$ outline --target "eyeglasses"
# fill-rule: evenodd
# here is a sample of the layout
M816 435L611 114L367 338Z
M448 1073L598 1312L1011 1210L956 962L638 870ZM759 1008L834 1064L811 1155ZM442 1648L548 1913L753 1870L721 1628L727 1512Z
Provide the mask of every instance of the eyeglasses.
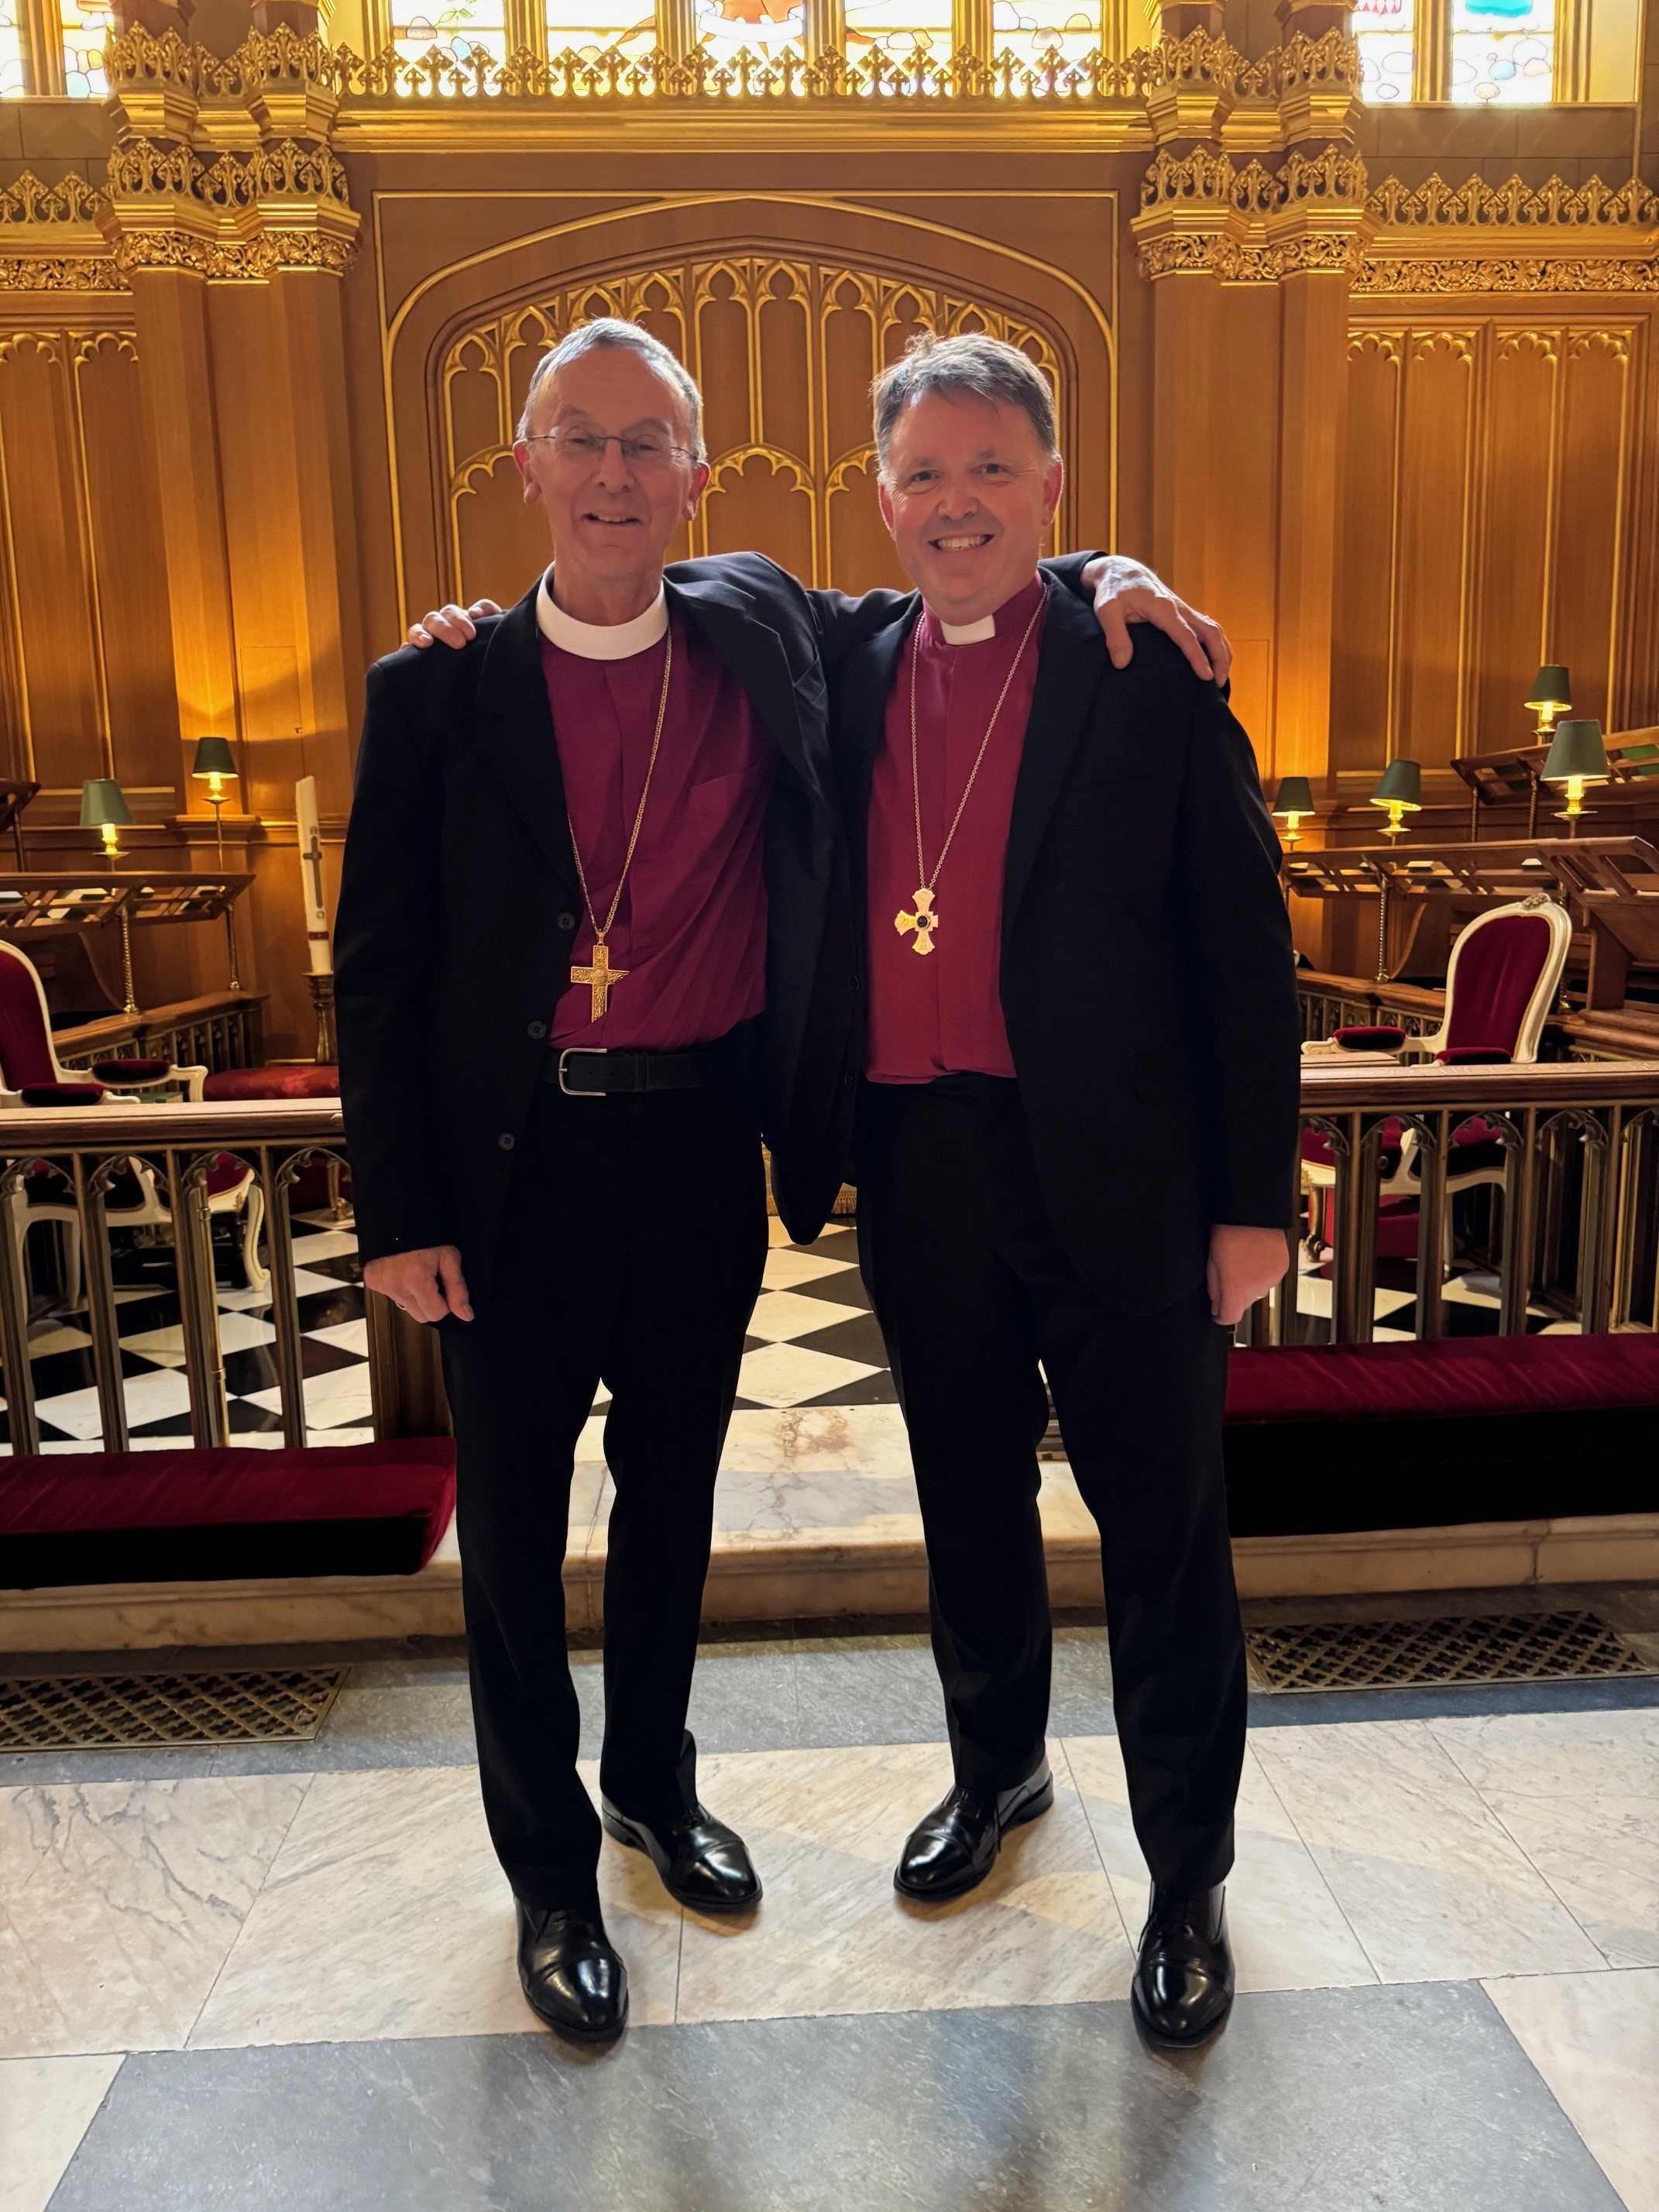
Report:
M583 465L599 465L610 444L616 443L625 465L646 471L670 466L674 460L696 459L690 450L650 434L634 436L561 430L526 438L526 444L548 443L558 459Z

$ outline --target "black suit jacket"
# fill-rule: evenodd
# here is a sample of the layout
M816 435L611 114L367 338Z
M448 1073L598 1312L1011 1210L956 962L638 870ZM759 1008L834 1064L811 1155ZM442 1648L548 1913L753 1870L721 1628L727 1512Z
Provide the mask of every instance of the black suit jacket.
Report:
M475 1303L486 1297L514 1163L545 1059L546 1020L566 974L581 902L539 649L533 590L460 650L404 648L371 668L335 933L341 1085L362 1257L450 1243L459 1245ZM781 1216L802 1237L815 1236L833 1200L840 1163L829 1161L823 1136L845 1066L850 984L846 860L828 751L826 665L908 605L903 594L811 592L762 556L677 564L665 573L670 606L719 654L744 688L779 752L763 855L770 910L763 1073L763 1116Z
M1167 638L1139 626L1130 665L1114 670L1090 610L1050 580L1036 682L1014 800L1005 873L1000 995L1041 1186L1054 1228L1074 1265L1099 1294L1121 1310L1157 1311L1200 1283L1211 1224L1289 1225L1297 1146L1300 1033L1290 933L1278 877L1279 851L1248 739L1215 685L1200 680ZM870 777L909 623L902 619L850 650L836 684L834 744L851 837L854 918L862 927Z

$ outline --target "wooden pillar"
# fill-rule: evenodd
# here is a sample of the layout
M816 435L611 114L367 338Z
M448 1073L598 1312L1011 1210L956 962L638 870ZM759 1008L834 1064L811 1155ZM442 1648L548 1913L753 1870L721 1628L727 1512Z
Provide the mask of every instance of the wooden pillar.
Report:
M350 749L360 714L362 674L366 660L357 562L358 551L339 277L329 270L288 269L277 279L291 391L299 397L297 478L301 562L296 610L301 625L300 655L306 731L316 745L309 770L318 775L325 811L343 812L349 805Z
M1219 280L1212 268L1169 270L1154 281L1153 508L1152 564L1176 591L1200 607L1208 605L1206 547L1212 521L1215 455L1216 388L1221 301Z
M1276 672L1273 762L1279 773L1327 774L1340 459L1346 412L1349 279L1340 271L1304 269L1281 276L1281 350Z
M132 267L130 276L145 422L152 453L166 562L176 690L181 734L237 733L236 670L205 277L188 269Z

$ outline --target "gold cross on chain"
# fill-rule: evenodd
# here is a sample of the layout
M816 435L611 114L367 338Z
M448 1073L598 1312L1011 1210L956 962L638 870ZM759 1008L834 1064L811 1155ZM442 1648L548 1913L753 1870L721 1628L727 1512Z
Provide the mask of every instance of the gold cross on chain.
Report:
M612 988L628 975L629 971L611 969L608 948L602 941L594 946L591 966L571 966L569 975L571 982L589 985L591 993L591 1021L596 1023L608 1012L609 996Z
M901 911L895 918L895 927L901 935L914 934L913 950L925 956L933 951L933 938L940 919L933 910L933 893L923 886L915 895L915 912Z

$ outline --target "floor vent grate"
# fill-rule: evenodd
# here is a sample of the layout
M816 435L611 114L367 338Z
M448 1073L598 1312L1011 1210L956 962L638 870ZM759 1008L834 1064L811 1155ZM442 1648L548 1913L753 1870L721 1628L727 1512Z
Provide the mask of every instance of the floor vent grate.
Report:
M1316 1623L1249 1628L1247 1642L1255 1686L1274 1692L1478 1684L1635 1675L1652 1671L1644 1656L1598 1617L1587 1612L1543 1614Z
M333 1668L206 1674L15 1678L0 1681L0 1751L58 1751L218 1745L308 1740L317 1735L342 1685L345 1669Z

